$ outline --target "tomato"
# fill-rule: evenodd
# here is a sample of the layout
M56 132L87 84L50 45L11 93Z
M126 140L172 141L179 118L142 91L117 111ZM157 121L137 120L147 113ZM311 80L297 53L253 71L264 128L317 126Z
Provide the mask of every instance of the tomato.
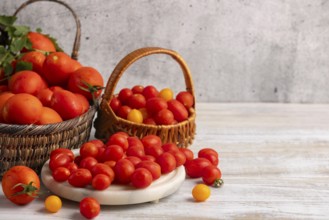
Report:
M80 102L82 106L82 113L84 113L88 111L90 106L90 104L86 97L78 93L73 93L76 95Z
M145 160L143 161L142 161L136 165L136 169L141 168L145 168L151 172L153 180L155 180L161 177L161 168L159 164L153 161Z
M122 106L120 101L117 97L113 97L110 101L110 102L109 104L114 113L117 114L118 111L121 106Z
M90 156L88 157L92 157L96 158L98 156L98 152L99 148L94 144L90 142L87 142L83 143L80 147L79 153L80 151L80 156L82 156L84 158Z
M198 178L202 176L202 170L207 166L211 165L211 162L208 160L204 158L195 158L195 159L187 161L186 160L185 167L186 173L189 177L194 178Z
M71 174L68 179L68 183L73 186L82 188L90 184L92 180L92 176L91 172L87 169L83 168L78 168L77 170L72 173Z
M169 88L165 88L160 91L158 96L162 98L166 101L168 101L172 99L173 99L173 91Z
M103 148L104 147L104 143L100 140L98 139L94 139L87 142L92 143L99 148Z
M109 139L106 144L107 145L119 145L124 151L128 148L129 144L126 136L120 133L116 133L116 134L111 135Z
M45 204L45 206L46 210L52 213L56 213L57 212L61 209L62 205L62 201L61 200L58 196L54 195L51 195L47 197L44 204Z
M76 117L81 115L83 112L83 107L80 101L75 94L69 91L65 90L57 90L59 91L54 91L53 95L51 99L51 106L55 111L59 113L63 120L68 120Z
M21 93L27 93L35 96L43 89L47 88L47 84L46 83L41 77L38 73L32 71L26 70L18 72L11 76L8 83L10 91L11 91L16 94Z
M65 167L70 171L71 174L74 170L75 172L78 168L78 165L74 162L72 162L70 163Z
M143 119L149 118L150 117L148 113L147 112L146 108L144 107L145 108L140 108L139 110L142 114Z
M127 105L133 109L137 109L144 108L146 104L146 100L144 96L141 94L133 94L128 98Z
M135 166L141 162L142 161L139 157L133 156L128 156L124 158L128 160L131 162L133 162L131 163Z
M52 175L55 181L59 182L63 182L67 180L70 175L70 170L68 168L64 167L58 167L53 170Z
M143 120L144 125L145 124L152 125L156 125L156 123L154 119L152 118L147 118Z
M155 115L155 114L163 109L166 109L168 107L167 102L163 99L159 97L155 97L147 100L146 104L145 108L146 106L147 111L151 116Z
M46 58L46 57L42 52L38 51L31 51L24 54L23 55L20 60L21 61L28 62L32 64L32 70L36 72L42 76L43 74L43 65Z
M41 115L39 119L35 124L40 125L44 125L48 124L59 123L63 121L63 120L59 114L54 110L48 107L44 107L43 106Z
M41 102L34 96L24 93L20 93L22 94L17 94L9 98L4 105L2 111L2 115L5 122L13 124L33 124L37 122L41 116L43 107Z
M217 157L219 156L216 150L215 150L211 148L204 148L200 150L199 149L198 156L199 157L203 157L204 155L211 154Z
M131 177L131 181L132 185L136 188L145 188L152 184L153 179L152 175L149 170L148 170L144 168L137 168L133 173Z
M141 141L143 144L144 148L147 148L153 146L157 146L161 147L162 146L162 142L160 138L161 137L159 137L155 135L148 135L144 136L141 140Z
M157 97L159 93L159 91L153 86L151 85L149 85L144 88L142 93L143 95L146 99L147 100L151 98Z
M143 161L151 161L155 162L156 160L157 159L153 156L149 155L142 155L144 156L140 156L140 159Z
M203 156L199 158L204 158L208 160L215 166L217 166L219 164L219 160L218 157L214 156L216 155L211 154L207 154L205 155L201 155Z
M65 86L68 82L71 73L82 67L81 64L71 58L70 56L63 52L54 52L47 56L43 66L43 74L45 78L50 85L54 85Z
M92 183L91 183L93 188L97 190L103 190L107 188L111 185L111 180L109 176L104 174L99 174L95 175L92 179Z
M61 167L65 167L72 162L72 160L69 155L68 155L64 153L59 153L57 154L50 159L49 163L49 167L53 172L56 168Z
M144 89L145 88L141 85L136 85L134 86L133 86L131 90L132 90L133 94L142 94Z
M122 184L126 184L130 183L131 179L131 176L135 169L134 164L133 166L132 162L127 159L120 159L120 160L116 162L114 169L115 175L115 180Z
M180 102L184 105L186 109L188 109L192 107L194 103L194 99L193 95L189 92L186 91L183 91L179 92L176 96L176 100Z
M127 119L128 114L131 110L132 109L128 106L124 105L120 107L119 108L116 114L118 114L116 115L124 119Z
M145 155L144 147L142 147L138 145L134 145L134 146L129 147L126 152L126 155L129 156L133 156L140 157Z
M172 151L179 151L179 150L178 146L174 143L166 143L162 145L162 150L163 148L164 152L170 151L174 152Z
M213 165L206 166L208 167L203 168L202 173L202 179L205 184L209 185L213 185L215 181L221 179L222 174L219 168Z
M173 124L174 120L174 116L172 112L170 110L166 109L164 109L160 110L160 111L156 113L155 117L154 117L156 124L161 125L169 125Z
M173 114L176 121L179 122L186 120L188 117L188 112L184 106L183 104L178 101L173 99L167 102L168 106L168 108Z
M118 98L123 105L126 105L127 104L130 97L131 95L132 97L133 93L131 89L127 88L122 88L124 89L121 89L118 95Z
M186 160L186 157L184 153L178 150L179 151L167 151L170 153L175 157L176 163L176 167L178 167L185 164Z
M29 40L32 44L32 48L36 50L39 50L47 52L55 52L56 50L55 46L51 40L46 36L40 33L36 32L29 32L27 36Z
M156 162L160 165L161 169L161 173L166 174L166 173L170 173L171 171L175 170L176 166L176 161L175 157L171 154L167 152L162 153L160 156L156 158Z
M3 92L5 93L1 93L0 96L0 123L3 123L4 121L3 117L2 116L2 110L6 102L10 97L14 96L14 94L10 92Z
M102 75L95 69L91 67L82 67L70 74L68 81L68 89L74 93L78 93L84 96L90 101L94 98L98 98L100 95L102 91L102 87L104 86L104 83Z
M94 165L95 166L98 162L94 157L88 156L84 158L80 161L79 166L80 168L84 168L89 170L91 171Z
M144 147L143 144L139 138L134 136L129 137L127 138L128 144L129 147L136 146L138 146L143 148Z
M106 147L102 157L104 161L106 161L111 160L116 161L120 160L123 156L124 155L124 151L122 147L118 145L110 145Z
M90 219L94 218L95 217L100 213L100 205L97 200L91 197L86 197L80 201L79 208L80 206L80 212L85 218Z
M52 94L53 96L53 92L52 90L48 88L43 88L45 89L40 90L36 96L41 102L44 105L42 106L50 107L51 100Z
M24 205L33 201L36 197L39 191L40 187L40 180L38 176L35 171L28 167L24 166L14 166L7 170L4 174L1 181L2 187L3 192L7 199L8 199L15 204L20 205Z
M189 161L194 159L194 155L193 151L189 150L191 149L185 148L179 148L180 151L184 153L186 157L186 161Z
M1 75L0 78L0 93L2 93L8 91L9 91L9 89L8 85L1 85L2 81L1 80Z
M108 160L110 161L106 161L102 163L108 166L113 169L114 169L116 162L117 161L112 161Z
M114 180L115 176L113 169L109 166L103 163L97 163L96 166L95 164L91 170L93 176L96 176L98 174L104 174L110 177L111 183Z
M56 149L51 151L50 156L50 160L52 160L56 158L58 154L63 154L61 153L68 155L70 159L70 161L73 161L75 157L73 152L72 151L72 150L65 148L58 148Z
M128 113L127 117L127 121L128 120L132 122L138 123L142 123L143 121L143 117L141 112L137 109L133 109Z
M198 202L202 202L208 199L211 193L211 191L209 187L207 185L203 184L198 184L193 188L192 193L192 195L194 199Z
M146 155L150 155L156 158L161 155L164 151L163 151L162 147L158 146L151 146L146 148L145 149L145 153Z

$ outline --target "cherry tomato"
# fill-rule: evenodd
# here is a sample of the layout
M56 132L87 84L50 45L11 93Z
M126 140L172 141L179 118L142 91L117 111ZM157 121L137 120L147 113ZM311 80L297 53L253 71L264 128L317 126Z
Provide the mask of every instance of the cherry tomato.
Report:
M53 172L56 168L61 167L65 167L69 165L72 161L72 159L68 154L64 153L59 153L52 157L49 162L49 167Z
M127 88L122 88L124 89L121 89L118 95L118 97L121 103L125 105L126 104L127 104L130 97L131 95L132 97L133 93L131 89Z
M186 120L188 117L188 112L184 106L183 104L178 101L174 99L167 102L168 108L173 114L176 121L179 122Z
M131 176L131 182L134 187L139 188L145 188L152 184L153 179L152 175L150 171L144 168L137 168L133 173Z
M144 147L142 142L141 141L138 137L130 136L132 137L128 137L127 139L129 148L130 147L135 146L143 147L142 148Z
M128 119L127 118L128 113L132 110L131 109L129 106L125 105L124 105L120 107L119 108L117 112L116 111L117 116L118 116L124 119Z
M69 178L70 174L70 170L68 168L64 167L57 167L52 173L52 175L55 181L59 182L63 182L67 180Z
M149 155L143 155L145 156L141 156L140 159L143 161L151 161L155 162L156 160L157 159L153 156Z
M87 169L91 171L93 167L94 166L99 162L93 157L88 156L84 158L80 161L79 166L81 168L83 168Z
M155 114L154 118L157 125L169 125L173 124L174 120L174 116L172 112L168 109L163 109L161 110Z
M172 99L173 99L173 91L169 88L166 88L162 89L159 93L159 97L163 98L164 100L168 101Z
M179 92L176 96L176 100L182 103L186 108L187 109L191 108L192 107L194 103L194 99L193 95L189 92L185 91L183 91Z
M91 219L97 216L100 212L100 206L99 202L95 199L91 197L86 197L80 201L79 208L80 206L80 212L85 218L90 219Z
M148 135L144 136L141 140L141 141L143 144L144 148L147 148L153 146L157 146L161 147L162 146L162 142L160 138L161 137L159 137L155 135Z
M98 163L94 166L93 167L91 171L92 175L95 176L98 174L104 174L110 177L111 183L114 180L115 176L113 169L109 166L103 163Z
M71 174L68 179L68 183L73 186L82 188L90 184L92 180L92 176L91 172L87 169L83 168L78 168L77 170L72 173Z
M131 162L132 162L132 163L136 168L136 165L142 161L139 157L133 156L128 156L124 158L128 160Z
M46 210L52 213L56 213L57 212L61 209L62 205L62 201L61 200L58 196L54 195L51 195L46 198L44 203L45 205Z
M76 170L78 169L78 165L76 163L72 162L70 163L65 167L71 172L69 173L71 173Z
M162 147L158 146L150 146L146 148L145 149L145 153L146 155L150 155L156 158L161 155L164 151L163 151Z
M126 152L126 155L129 156L133 156L140 157L145 155L144 147L140 147L139 145L135 145L130 147L129 147Z
M157 97L159 93L159 91L154 87L155 86L149 85L144 88L142 93L146 99L147 100L151 98Z
M132 122L139 123L143 123L143 117L141 112L137 109L133 109L128 113L127 117L127 121L128 120Z
M179 151L179 150L178 146L174 143L167 143L162 145L162 150L163 148L164 152L171 151Z
M142 161L136 165L136 169L139 168L145 168L151 172L153 180L155 180L159 178L160 178L161 174L161 168L159 164L153 161L145 160L143 161Z
M137 109L144 108L146 104L146 100L144 96L141 94L133 94L128 98L127 105L133 109Z
M210 154L205 154L207 155L203 155L199 158L204 158L209 160L214 166L217 166L219 164L219 160L218 157L214 156L216 155Z
M121 146L117 145L110 145L106 147L102 157L104 160L105 161L111 160L113 161L117 161L121 159L123 157L124 153L123 148Z
M179 148L179 150L185 154L187 162L188 161L193 160L194 159L194 155L193 151L189 150L191 149L185 148Z
M202 176L202 170L207 166L212 165L210 161L204 158L195 158L195 159L187 161L186 160L185 167L186 173L189 177L194 178L198 178Z
M98 152L99 148L94 144L90 142L87 142L85 143L80 146L80 151L79 149L80 154L83 158L88 157L88 156L96 158L98 156Z
M205 184L209 185L213 185L215 181L221 179L222 174L219 168L213 165L212 165L205 167L202 171L202 179Z
M104 147L104 143L100 140L98 139L94 139L87 142L92 143L97 147L100 148Z
M109 104L114 113L118 114L117 113L119 109L122 105L121 106L121 102L117 97L113 97L110 101L110 102Z
M171 154L167 152L162 153L160 156L156 158L156 162L160 165L161 169L161 173L166 174L166 173L170 173L171 171L175 170L176 166L176 161L175 157Z
M216 150L215 150L211 148L205 148L201 149L198 153L198 157L203 157L205 155L211 154L216 156L217 157L219 156Z
M74 155L72 151L72 150L65 148L58 148L56 149L52 151L51 150L50 156L50 160L54 159L57 155L62 153L68 155L71 161L75 160L74 159Z
M104 164L110 167L110 168L114 169L116 162L117 161L113 161L109 160L110 161L106 161L102 163Z
M145 124L152 125L157 125L154 119L150 117L143 120L144 125Z
M202 202L208 199L211 193L211 191L209 187L207 185L203 184L198 184L193 188L192 193L192 195L194 199L198 202Z
M175 157L176 163L176 167L178 167L185 164L186 160L186 157L184 153L178 150L179 151L167 151L170 153Z
M120 159L120 160L116 162L114 169L115 175L115 180L122 184L126 184L130 183L131 179L131 176L135 169L134 164L133 166L132 162L127 159Z
M163 99L159 97L153 97L155 98L151 98L146 101L146 105L145 106L148 113L151 116L155 115L155 114L163 109L166 109L168 107L167 102Z
M134 94L142 94L144 89L145 88L141 85L136 85L131 89Z
M97 190L103 190L107 188L111 185L111 180L109 176L104 174L99 174L95 175L92 179L92 183L91 183L93 188Z

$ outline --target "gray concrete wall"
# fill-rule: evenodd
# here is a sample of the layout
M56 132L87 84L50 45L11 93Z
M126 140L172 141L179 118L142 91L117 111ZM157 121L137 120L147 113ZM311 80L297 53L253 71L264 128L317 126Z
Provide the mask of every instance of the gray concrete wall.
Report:
M158 46L175 50L185 59L190 68L194 81L197 101L204 102L274 102L329 103L329 93L327 89L329 82L329 0L179 0L63 0L75 10L80 18L82 26L82 39L79 59L82 64L97 68L107 80L115 66L126 54L138 48L149 46ZM31 5L19 14L19 23L34 27L41 27L43 31L56 37L65 51L70 52L75 30L74 22L68 10L56 4L47 2L39 2ZM117 89L138 84L153 84L159 88L170 87L177 91L185 88L181 71L174 61L166 56L152 56L135 63L121 78ZM12 14L24 0L0 0L0 14Z

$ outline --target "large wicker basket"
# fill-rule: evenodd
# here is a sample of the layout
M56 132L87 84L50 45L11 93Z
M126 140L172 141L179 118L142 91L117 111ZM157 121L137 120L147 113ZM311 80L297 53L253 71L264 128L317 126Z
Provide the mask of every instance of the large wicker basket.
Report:
M184 77L186 86L186 90L190 92L194 96L194 87L189 68L184 60L177 52L163 48L151 47L147 47L136 50L130 53L119 62L112 73L107 83L94 125L96 130L95 135L97 138L106 140L110 135L116 132L121 131L127 132L130 135L136 136L140 138L144 137L145 135L152 134L159 136L164 143L169 143L167 142L175 143L180 147L188 147L192 142L194 138L196 128L195 119L196 116L195 111L195 104L189 111L190 115L188 119L174 125L151 125L135 123L124 119L117 116L109 106L109 102L113 96L117 84L122 75L129 66L143 57L155 54L161 54L170 55L181 67Z
M98 107L92 105L86 113L79 117L59 123L46 125L20 125L4 124L0 123L0 178L6 170L15 165L25 165L35 169L38 173L44 163L49 157L51 151L58 148L68 148L73 149L78 147L89 139L93 118ZM18 8L14 14L15 15L23 8L32 3L40 1L49 1L58 3L64 6L70 10L76 22L77 28L72 54L72 58L77 59L80 42L80 22L74 11L65 3L55 0L31 0L26 2Z

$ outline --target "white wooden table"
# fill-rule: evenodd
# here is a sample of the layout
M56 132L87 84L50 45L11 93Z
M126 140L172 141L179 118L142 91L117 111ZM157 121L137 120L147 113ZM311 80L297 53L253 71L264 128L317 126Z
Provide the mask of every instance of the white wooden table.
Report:
M208 104L198 103L197 108L197 133L196 138L191 148L196 154L200 148L211 147L217 149L220 155L220 165L225 183L221 189L213 188L211 196L206 202L200 203L194 202L191 195L191 190L200 180L186 179L181 187L175 194L163 199L158 203L149 203L125 206L103 206L100 214L96 219L191 219L195 220L204 219L329 219L329 105L283 104ZM2 192L0 192L0 219L82 219L76 202L63 200L63 207L57 214L50 214L45 211L43 201L47 194L26 206L20 207L15 206L5 199Z

